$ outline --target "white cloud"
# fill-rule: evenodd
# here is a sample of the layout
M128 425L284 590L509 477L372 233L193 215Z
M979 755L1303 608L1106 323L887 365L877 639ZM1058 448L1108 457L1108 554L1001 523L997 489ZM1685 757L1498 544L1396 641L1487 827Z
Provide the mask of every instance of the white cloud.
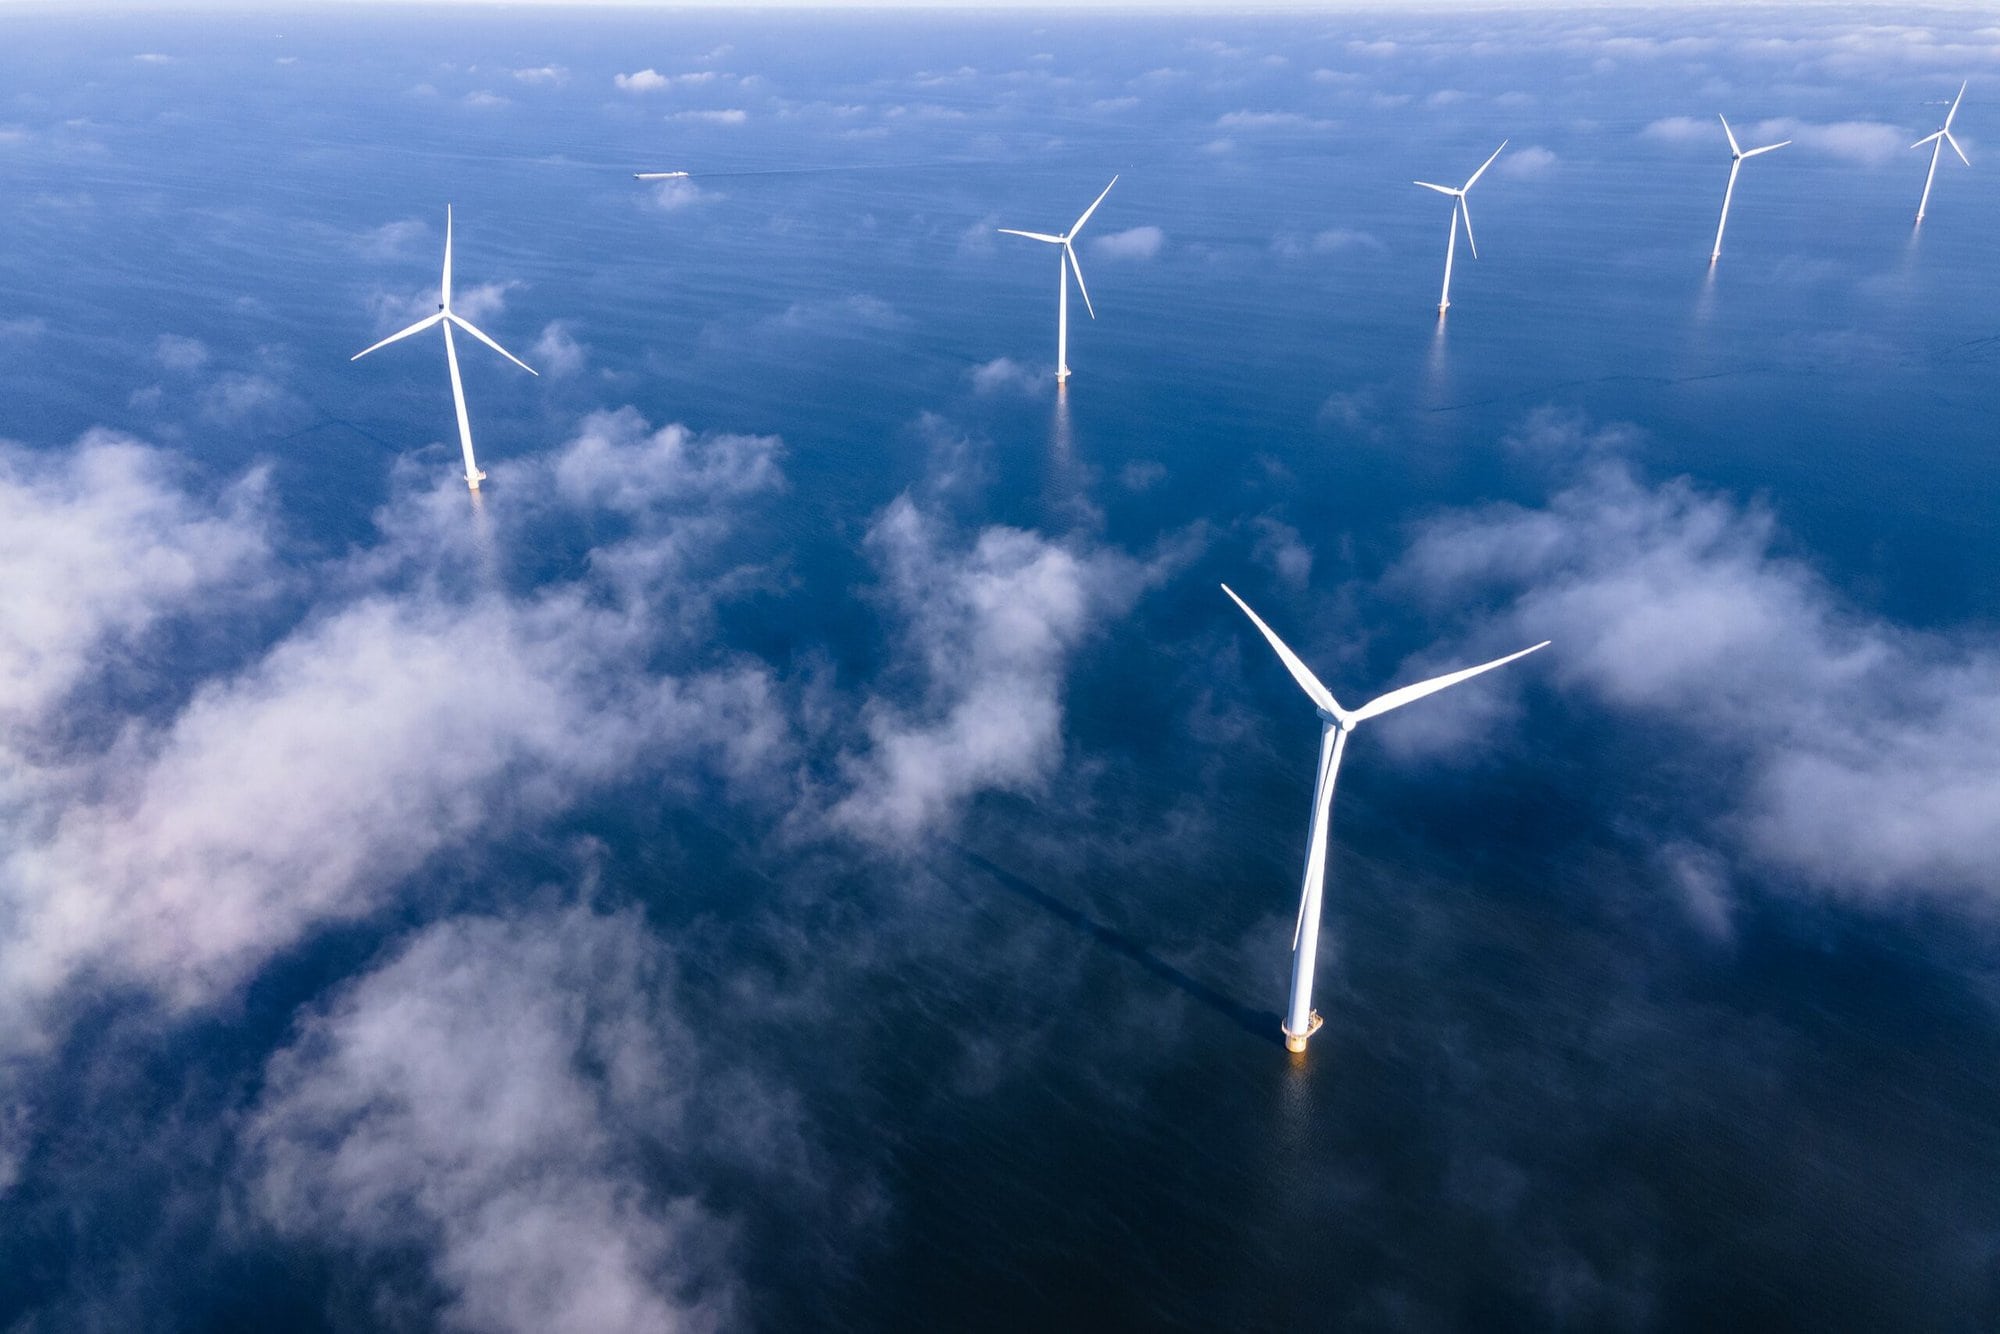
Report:
M368 916L430 858L483 830L556 811L599 785L676 755L736 784L754 785L786 744L786 724L761 667L723 662L695 674L660 675L661 652L686 642L708 606L703 564L732 530L730 502L780 486L770 437L692 437L674 427L654 433L631 411L594 416L562 452L494 468L494 490L520 497L519 523L543 506L597 506L628 515L625 536L597 549L580 577L519 598L462 575L481 564L454 484L404 499L384 514L385 543L354 558L334 581L360 590L323 606L245 667L209 680L165 719L125 718L104 750L66 755L60 765L14 776L21 833L0 856L0 1034L30 1046L59 1023L49 1005L79 983L149 994L171 1008L205 1006L324 923ZM262 539L235 522L189 515L190 503L160 484L160 466L132 446L89 441L65 470L17 460L0 500L19 509L0 541L20 544L9 567L43 576L47 594L9 598L0 627L15 745L31 735L89 662L256 557Z
M650 206L665 212L675 212L691 207L712 202L724 197L720 192L704 189L688 178L675 178L657 182L647 198Z
M546 324L531 350L529 359L542 374L560 378L575 375L583 369L587 359L586 348L571 335L572 321L558 320Z
M376 259L398 258L408 253L414 243L426 237L429 230L424 222L413 219L403 219L384 224L363 234L356 243L363 256Z
M1285 584L1295 589L1304 589L1309 583L1314 557L1311 547L1305 543L1297 529L1269 515L1262 515L1255 519L1252 526L1258 537L1252 551L1253 558L1270 569Z
M725 126L740 126L748 121L748 113L741 109L726 109L689 110L676 113L672 116L673 120L681 122L692 122Z
M205 344L194 338L164 333L155 342L154 359L167 369L186 372L198 370L208 363L210 354Z
M465 95L462 101L463 105L476 109L495 109L509 105L509 99L486 90L476 90Z
M263 585L270 577L264 473L254 473L216 497L202 498L185 487L173 461L159 452L112 433L93 432L68 451L32 452L0 444L0 558L13 582L0 610L0 749L15 755L50 721L69 692L166 619L200 607L220 586Z
M1510 177L1529 179L1545 176L1555 168L1559 160L1553 151L1538 145L1527 145L1502 156L1496 164L1497 173Z
M1003 356L974 367L970 375L975 392L984 395L1012 392L1032 394L1040 391L1044 383L1044 375L1028 365Z
M906 621L904 653L923 682L922 702L906 707L876 696L863 707L868 747L845 757L841 768L850 792L830 811L834 826L872 841L895 845L917 837L947 821L963 802L982 789L1033 793L1048 783L1061 757L1064 674L1072 652L1108 618L1123 614L1158 573L1119 552L1084 548L1011 527L988 526L963 549L946 525L905 496L890 504L871 528L865 543L883 573L879 599Z
M783 446L777 437L734 434L697 435L678 423L654 430L636 410L629 407L588 416L549 470L558 495L574 509L596 508L631 514L645 513L665 498L705 505L781 490L785 484L781 465Z
M1727 148L1720 120L1713 121L1685 116L1675 116L1655 120L1647 124L1640 132L1643 136L1671 143L1682 144L1713 139Z
M1215 123L1219 129L1234 131L1287 130L1326 130L1334 128L1334 122L1293 112L1278 112L1239 110L1220 115Z
M782 312L761 322L764 327L818 333L897 328L907 324L909 319L887 301L866 292L836 297L818 298L793 303Z
M1546 668L1567 688L1679 730L1687 743L1721 758L1706 767L1736 787L1713 835L1731 840L1758 865L1832 891L1867 899L1954 892L2000 897L2000 783L2000 645L1985 637L1917 632L1855 611L1810 567L1778 554L1779 533L1769 512L1681 481L1649 486L1615 455L1617 443L1592 444L1572 420L1540 415L1526 430L1587 461L1583 478L1538 510L1499 505L1426 523L1399 571L1402 583L1434 597L1503 596L1512 602L1494 642L1554 638Z
M533 86L560 86L568 81L569 72L566 67L550 65L540 67L516 69L512 71L512 76L519 82Z
M1902 159L1910 141L1898 127L1874 121L1852 121L1818 123L1786 117L1759 121L1746 131L1738 128L1738 139L1747 147L1790 139L1800 151L1866 166L1877 166Z
M1361 251L1380 253L1386 250L1385 245L1374 235L1365 231L1345 228L1324 229L1308 237L1302 237L1296 234L1282 234L1273 238L1271 248L1275 254L1288 258L1296 258L1311 254L1337 254Z
M240 426L259 419L266 419L296 412L301 406L299 400L267 376L248 372L226 372L203 392L200 411L207 421L224 426Z
M1165 233L1158 226L1144 225L1109 234L1095 239L1092 245L1092 253L1108 260L1151 260L1159 255L1165 245Z
M621 90L637 94L663 91L670 87L671 81L651 67L632 73L619 73L614 76L614 85Z
M415 1250L446 1297L445 1326L481 1330L588 1334L717 1328L729 1313L733 1287L720 1264L726 1229L692 1200L648 1189L648 1164L681 1151L691 1094L700 1081L692 1042L664 1002L667 965L656 939L636 910L613 918L573 909L519 920L457 919L430 926L379 969L345 986L303 1022L296 1041L272 1058L244 1136L254 1165L248 1193L255 1217L277 1232L376 1257Z

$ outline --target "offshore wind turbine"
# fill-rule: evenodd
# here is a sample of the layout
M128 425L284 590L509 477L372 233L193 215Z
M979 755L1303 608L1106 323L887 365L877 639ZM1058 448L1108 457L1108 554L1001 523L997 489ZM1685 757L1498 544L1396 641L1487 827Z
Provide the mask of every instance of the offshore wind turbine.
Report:
M500 345L492 338L451 309L453 265L452 252L452 212L448 204L446 237L438 308L436 313L385 338L349 359L356 361L374 351L435 325L442 324L449 372L468 488L476 492L486 475L477 468L452 328L454 324L533 375L539 374Z
M1068 300L1067 293L1069 276L1072 272L1092 320L1095 314L1071 243L1119 178L1115 174L1111 181L1066 233L1055 235L1009 229L998 229L1001 233L1016 235L1059 246L1058 367L1056 377L1061 385L1071 374L1066 362Z
M1719 258L1723 235L1733 194L1741 164L1745 160L1791 144L1791 140L1747 150L1742 149L1729 127L1725 117L1719 115L1732 152L1732 163L1711 258L1712 266Z
M1942 147L1947 141L1964 163L1969 166L1969 161L1958 142L1950 133L1951 125L1967 85L1962 82L1961 88L1951 104L1942 128L1933 134L1913 144L1911 148L1919 148L1927 143L1934 146L1925 185L1916 216L1916 222L1920 223L1924 218Z
M1291 989L1282 1029L1289 1051L1303 1052L1311 1035L1321 1026L1321 1017L1310 1008L1323 893L1330 812L1337 774L1349 733L1357 724L1504 665L1548 645L1549 640L1489 662L1393 690L1351 711L1341 708L1327 689L1248 605L1225 584L1221 587L1255 625L1317 709L1321 720L1321 743L1300 906L1295 927Z
M1478 257L1466 201L1467 193L1505 147L1508 141L1504 141L1461 188L1456 189L1418 180L1413 184L1453 197L1454 202L1439 310L1441 315L1449 308L1449 288L1455 251L1455 240L1461 215L1473 256Z

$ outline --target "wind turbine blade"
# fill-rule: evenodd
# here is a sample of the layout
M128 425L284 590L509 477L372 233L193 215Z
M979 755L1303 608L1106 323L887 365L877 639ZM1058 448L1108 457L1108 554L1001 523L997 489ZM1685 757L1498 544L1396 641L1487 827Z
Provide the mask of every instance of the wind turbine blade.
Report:
M1956 140L1948 131L1941 131L1945 142L1950 144L1965 165L1970 166L1969 160Z
M1294 679L1319 708L1336 717L1345 719L1345 715L1323 684L1253 610L1224 583L1222 589L1250 619L1278 655Z
M1112 180L1077 220L1067 234L1073 238L1083 227L1115 184L1119 176L1115 175Z
M1010 234L1055 244L1063 244L1063 238L1055 235L1003 228L997 230L1003 234Z
M1461 192L1456 189L1422 181L1412 182L1421 187L1429 189L1448 196L1456 196Z
M1503 142L1472 176L1461 189L1461 193L1468 191L1492 164L1508 144L1506 139Z
M1748 150L1741 154L1745 159L1766 153L1790 145L1793 141L1789 140Z
M401 330L385 338L349 359L355 361L378 349L419 332L437 323L445 317L444 312L440 311Z
M1094 320L1094 312L1073 248L1066 240L1063 244L1063 249L1082 295L1091 318Z
M451 205L447 205L447 232L441 283L440 310L449 310L452 290L452 216Z
M1949 130L1969 81L1964 81L1949 110L1944 125L1944 129Z
M496 341L462 317L452 312L449 316L450 320L488 346L531 374L538 376L538 372L502 347Z
M1732 154L1736 156L1742 156L1742 151L1727 122L1726 118L1718 114L1732 150Z
M1377 716L1476 676L1504 665L1546 646L1550 641L1549 640L1489 662L1394 690L1364 705L1353 714L1353 721L1357 723Z
M1923 138L1909 146L1912 150L1933 143L1946 135L1946 131L1941 130Z
M1469 214L1469 201L1464 195L1460 195L1457 204L1467 232L1469 246L1474 259L1478 259L1478 253Z

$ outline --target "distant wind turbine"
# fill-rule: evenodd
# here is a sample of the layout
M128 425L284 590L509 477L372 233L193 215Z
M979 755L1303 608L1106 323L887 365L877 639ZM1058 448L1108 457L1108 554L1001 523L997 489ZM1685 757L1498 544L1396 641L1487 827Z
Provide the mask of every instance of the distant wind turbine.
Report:
M1732 152L1732 163L1711 258L1711 265L1719 259L1723 235L1733 194L1741 164L1745 160L1787 146L1791 140L1747 150L1741 148L1727 123L1726 118L1719 115Z
M1925 185L1915 221L1920 223L1924 218L1942 147L1945 143L1949 143L1965 165L1970 166L1969 161L1958 142L1950 133L1951 125L1967 85L1962 82L1961 88L1951 104L1943 126L1940 130L1912 145L1911 148L1919 148L1926 144L1932 144L1933 150Z
M1295 929L1291 991L1282 1028L1289 1051L1303 1052L1311 1035L1321 1026L1321 1017L1310 1007L1323 893L1330 812L1338 769L1348 734L1355 725L1518 659L1547 645L1549 640L1487 663L1393 690L1350 712L1340 707L1323 684L1226 583L1222 588L1254 624L1319 711L1322 724L1320 754L1304 874L1302 897Z
M349 360L356 361L374 351L438 324L443 326L445 346L468 487L475 492L486 475L477 468L452 328L456 325L531 374L538 375L533 369L502 347L492 338L451 309L452 279L452 213L448 204L446 238L438 309L436 313L376 343Z
M1115 184L1118 176L1114 175L1112 180L1066 233L1055 235L1009 229L997 229L1002 232L1060 246L1059 271L1058 365L1056 377L1061 384L1071 375L1066 361L1068 300L1067 291L1069 276L1073 272L1081 295L1093 321L1094 311L1071 243Z
M1455 240L1461 215L1474 259L1478 257L1466 199L1467 193L1504 149L1508 141L1503 140L1502 144L1468 180L1464 186L1456 189L1422 181L1413 182L1420 186L1451 197L1455 200L1451 223L1439 310L1442 315L1449 307L1449 288L1455 251Z

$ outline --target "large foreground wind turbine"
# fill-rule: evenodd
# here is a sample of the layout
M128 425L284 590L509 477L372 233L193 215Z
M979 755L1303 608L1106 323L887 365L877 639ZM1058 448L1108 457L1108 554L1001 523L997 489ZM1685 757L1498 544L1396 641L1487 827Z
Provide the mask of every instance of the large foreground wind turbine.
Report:
M1119 178L1115 174L1112 180L1066 233L1054 235L1009 229L997 229L1003 233L1021 236L1060 246L1059 262L1058 368L1056 377L1061 384L1071 375L1066 360L1067 332L1067 289L1069 277L1072 272L1093 321L1094 313L1071 243Z
M1925 185L1916 216L1916 222L1920 223L1924 218L1942 147L1947 141L1964 163L1969 166L1969 161L1958 142L1950 133L1951 125L1967 85L1962 82L1961 88L1952 103L1941 129L1912 145L1911 148L1919 148L1928 143L1934 146Z
M1549 640L1493 661L1393 690L1352 711L1342 709L1317 677L1226 584L1223 590L1252 621L1317 708L1323 727L1301 902L1295 929L1291 991L1282 1028L1289 1051L1301 1052L1322 1021L1310 1006L1324 883L1329 817L1337 774L1349 731L1357 724L1501 666L1547 645Z
M1477 251L1466 203L1466 195L1479 178L1505 148L1507 141L1503 140L1502 144L1468 180L1464 186L1456 189L1422 181L1413 182L1420 186L1454 198L1454 206L1451 223L1439 310L1441 315L1449 306L1449 291L1458 225L1462 215L1473 257L1477 259Z
M502 347L492 338L451 309L452 279L452 213L448 205L446 238L438 309L436 313L376 343L349 360L357 360L382 347L442 323L448 365L465 468L465 478L470 489L476 491L486 475L477 468L452 328L456 325L531 374L538 375L533 369Z
M1742 161L1777 149L1790 144L1790 140L1747 150L1741 148L1727 123L1726 117L1719 116L1732 151L1732 163L1711 258L1711 265L1719 259L1724 230L1735 185Z

